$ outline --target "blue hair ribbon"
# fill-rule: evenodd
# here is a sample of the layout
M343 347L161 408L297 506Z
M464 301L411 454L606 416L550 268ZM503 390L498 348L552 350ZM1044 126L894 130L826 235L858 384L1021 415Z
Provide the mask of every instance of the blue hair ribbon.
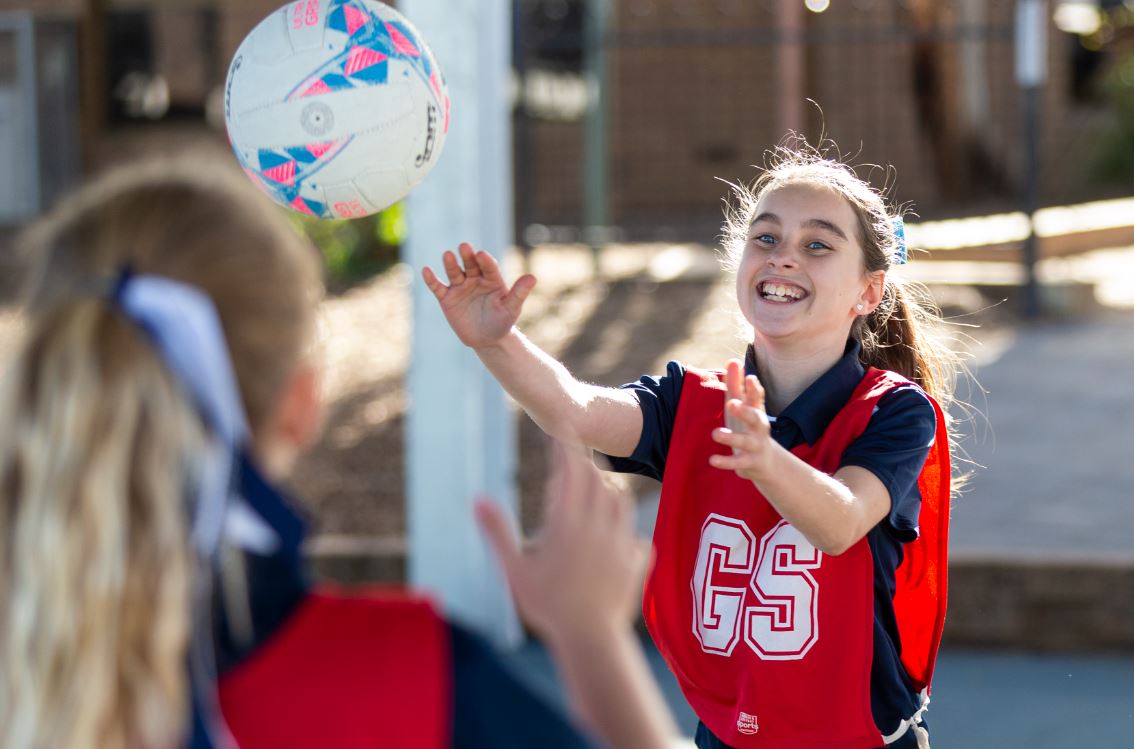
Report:
M128 267L122 269L111 290L114 303L145 333L180 387L197 409L212 435L206 454L197 472L191 531L196 549L206 558L214 558L224 537L246 551L263 554L281 552L290 557L298 557L303 534L302 524L276 493L263 491L262 481L248 482L243 475L252 470L246 452L250 433L220 319L212 300L200 290L182 282L155 275L136 274ZM247 492L245 484L258 488Z
M896 240L896 244L892 260L894 264L902 265L908 263L908 250L906 240L904 219L900 216L896 216L891 219L892 226Z
M136 274L127 266L121 269L112 286L109 296L118 309L145 333L180 388L195 406L209 431L209 440L193 478L190 534L204 566L216 565L224 540L247 552L264 556L279 555L297 565L304 532L303 524L279 494L259 475L247 453L250 432L219 315L211 299L201 290L184 283L156 275ZM194 749L212 749L233 744L216 698L217 656L211 570L205 570L195 584L193 608L194 626L189 661L192 690L192 724L188 745Z

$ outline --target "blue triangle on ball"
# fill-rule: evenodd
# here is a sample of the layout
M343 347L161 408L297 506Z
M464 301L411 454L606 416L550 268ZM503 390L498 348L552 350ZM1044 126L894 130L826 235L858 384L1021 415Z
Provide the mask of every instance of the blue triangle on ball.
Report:
M292 160L289 156L283 155L271 150L261 148L258 152L258 161L260 170L267 170L281 165Z
M297 147L295 148L287 148L286 151L291 158L296 161L303 164L311 164L318 160L315 155L306 147Z
M389 66L387 61L382 62L359 70L350 76L351 79L373 84L380 83L386 83L388 79Z
M354 87L345 75L338 73L330 73L320 78L330 91L353 88Z

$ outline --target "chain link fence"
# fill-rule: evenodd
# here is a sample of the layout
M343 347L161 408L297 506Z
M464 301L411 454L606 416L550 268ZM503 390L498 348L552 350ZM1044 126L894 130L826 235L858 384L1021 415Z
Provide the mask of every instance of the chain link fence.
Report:
M1023 98L1015 74L1015 0L515 0L515 60L519 92L515 123L518 236L527 244L583 238L580 228L597 222L586 210L584 193L598 189L606 198L603 219L619 238L711 240L716 234L727 186L719 180L748 180L790 127L815 141L825 135L854 163L893 166L868 173L875 186L892 185L894 197L928 220L1017 208L1025 171ZM1040 203L1053 206L1132 192L1134 172L1112 168L1130 133L1122 133L1121 101L1134 91L1134 75L1123 71L1122 59L1134 54L1134 8L1120 0L1100 0L1100 4L1054 1L1048 5L1047 80L1042 93ZM595 131L587 127L588 116L602 123L602 169L586 167ZM605 24L588 23L588 14L605 7ZM590 64L602 60L598 76Z

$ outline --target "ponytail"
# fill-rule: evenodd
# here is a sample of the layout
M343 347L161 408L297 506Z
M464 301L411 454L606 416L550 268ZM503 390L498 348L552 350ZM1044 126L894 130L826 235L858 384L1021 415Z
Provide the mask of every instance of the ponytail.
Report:
M202 438L199 422L139 330L102 299L88 298L64 304L31 325L25 344L6 380L0 411L6 424L0 450L0 743L10 749L175 746L180 741L188 702L183 675L188 643L191 560L181 495L188 457Z
M882 301L873 312L857 321L852 333L861 343L860 360L864 366L894 371L916 383L946 411L953 402L958 373L964 369L960 356L950 345L950 340L943 328L939 310L924 286L895 277L891 274L886 277Z

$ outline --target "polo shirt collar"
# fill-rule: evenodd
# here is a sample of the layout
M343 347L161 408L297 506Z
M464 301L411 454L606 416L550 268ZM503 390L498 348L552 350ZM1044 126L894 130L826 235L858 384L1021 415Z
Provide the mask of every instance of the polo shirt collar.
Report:
M859 359L861 346L857 340L849 338L843 355L837 362L806 389L779 414L775 421L789 420L798 427L805 441L810 445L815 444L833 419L849 400L866 373ZM754 348L749 344L745 359L746 374L757 374Z

